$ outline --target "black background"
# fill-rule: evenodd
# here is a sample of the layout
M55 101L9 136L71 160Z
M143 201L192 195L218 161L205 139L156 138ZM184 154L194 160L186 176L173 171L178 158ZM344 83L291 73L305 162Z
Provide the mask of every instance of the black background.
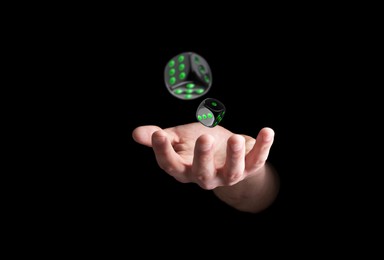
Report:
M343 232L348 226L344 220L355 216L354 204L360 197L348 183L349 171L343 169L341 146L347 131L339 127L350 114L345 113L345 92L340 92L341 82L346 78L345 65L348 61L344 42L337 33L325 33L304 29L296 30L272 31L255 36L241 33L220 34L206 38L184 34L171 39L166 35L144 34L145 38L131 33L125 34L111 28L104 30L77 31L68 37L51 38L43 47L46 54L44 76L50 88L41 93L50 97L42 108L49 124L42 134L49 140L44 159L44 173L38 180L40 188L34 188L31 210L45 223L50 223L53 232L63 232L88 237L112 237L128 234L138 236L149 234L160 238L171 231L183 236L194 233L205 234L234 231L246 234L268 233L312 235L321 232ZM196 121L195 116L196 109L204 97L216 98L226 105L226 113L220 125L235 133L255 136L262 127L271 127L275 132L275 140L268 159L276 168L281 178L281 190L274 204L262 213L253 214L236 211L218 200L211 191L203 190L196 185L179 183L158 167L152 150L134 142L131 135L135 127L151 124L165 128ZM197 100L178 100L167 91L164 81L164 67L173 56L186 51L196 52L207 60L212 70L213 82L209 93Z
M91 226L92 220L115 226L125 225L127 221L154 228L196 225L202 227L219 228L224 226L235 229L241 227L252 229L288 228L307 221L313 221L319 218L333 217L331 211L323 209L332 207L333 199L329 201L331 186L328 181L319 177L322 173L318 161L322 144L320 139L324 128L324 105L326 73L329 67L325 66L329 49L319 48L319 43L292 36L284 39L239 39L236 45L224 39L220 42L192 42L181 39L176 43L161 44L148 41L146 46L113 38L106 45L99 45L95 48L76 50L77 55L84 51L84 63L75 65L84 81L75 83L73 88L77 101L76 109L80 107L70 126L77 141L70 156L76 158L74 162L79 163L69 175L70 187L75 189L74 196L70 194L64 200L74 201L68 213L84 218L84 224ZM180 184L158 168L152 150L134 142L130 136L135 127L148 124L157 125L164 128L195 121L195 110L204 97L214 97L225 104L227 111L221 125L236 133L248 134L255 137L261 128L267 126L275 130L276 136L269 159L281 176L281 192L275 203L266 211L257 215L239 212L222 203L209 191L202 190L196 184ZM209 93L202 98L187 101L176 99L166 89L163 76L165 66L172 57L184 51L195 52L203 56L210 64L213 76L213 84ZM329 194L319 193L325 186Z
M317 254L333 248L353 253L369 240L369 248L375 247L372 233L381 235L382 219L376 211L382 208L381 183L374 178L381 176L380 165L372 170L374 162L381 162L376 122L381 123L380 96L375 93L381 86L371 80L382 74L374 64L380 61L375 45L380 42L374 14L366 20L364 11L347 10L351 6L316 8L296 7L295 11L271 9L271 12L230 2L230 12L224 10L225 4L215 5L213 11L197 4L167 14L152 4L147 3L141 15L136 7L107 10L98 11L95 5L79 8L73 6L51 9L42 8L43 14L28 11L27 20L14 16L6 24L19 26L4 40L12 46L3 50L13 58L6 67L12 71L10 89L15 92L3 97L11 103L2 114L9 115L11 110L18 110L10 125L16 136L3 136L13 145L5 154L16 159L4 176L15 178L14 183L3 182L6 192L3 200L11 206L3 212L11 221L3 223L12 230L8 242L24 240L32 249L47 253L49 248L57 254L79 249L85 254L98 253L105 249L109 255L116 251L128 255L133 251L169 254L180 249L183 257L192 253L235 253L258 254L260 239L274 248L268 252ZM185 101L176 99L166 90L163 78L164 67L171 57L187 50L201 54L209 63L213 74L213 85L206 97L218 98L228 109L220 125L234 132L255 136L261 128L267 126L274 129L276 134L269 160L276 168L281 178L281 190L276 202L264 212L257 215L239 212L222 203L209 191L202 190L194 184L180 184L159 169L151 149L135 143L131 137L132 130L139 125L153 124L164 127L193 122L196 108L201 100ZM276 245L280 240L289 245L290 251ZM27 251L23 245L12 252ZM307 253L308 245L317 248ZM159 17L151 16L153 9Z

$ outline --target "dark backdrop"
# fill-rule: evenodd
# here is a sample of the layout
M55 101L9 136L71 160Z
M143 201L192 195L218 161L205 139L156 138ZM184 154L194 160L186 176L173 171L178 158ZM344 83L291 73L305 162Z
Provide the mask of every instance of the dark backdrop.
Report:
M65 119L56 127L66 134L60 135L63 154L57 181L49 188L59 196L52 197L60 218L66 219L64 226L79 227L86 232L127 232L136 225L142 229L183 230L187 231L221 229L254 231L304 228L305 231L318 229L317 222L339 221L343 196L336 196L338 175L333 175L332 181L325 177L324 169L336 171L325 163L332 155L323 153L324 149L332 152L324 136L330 133L335 111L329 114L329 108L336 97L332 92L335 82L331 80L337 65L336 47L325 40L309 36L305 37L291 32L274 37L248 37L238 34L234 39L227 36L202 41L198 38L179 37L175 42L167 38L143 40L112 33L64 44L68 48L62 48L55 58L63 61L59 79L59 98L65 100L61 113ZM195 121L196 108L205 96L216 98L225 104L227 111L221 125L236 133L255 136L262 127L271 127L275 132L275 141L270 153L269 161L275 166L281 178L281 190L276 202L261 214L252 214L236 211L218 200L211 191L200 189L196 184L180 184L157 166L152 150L133 142L131 135L133 129L141 125L153 124L164 128ZM177 99L166 90L163 75L165 66L172 57L184 51L195 52L203 56L211 66L213 83L209 93L199 99L186 101Z
M380 35L361 22L361 16L344 8L335 15L341 22L334 22L327 12L311 18L314 10L299 8L305 18L287 11L288 19L262 18L257 10L239 5L241 12L221 12L221 4L211 12L202 8L188 15L181 9L167 17L156 9L161 18L149 17L142 21L132 14L137 8L122 8L124 14L110 19L106 13L80 10L83 21L78 21L69 13L59 18L60 24L40 16L41 23L23 22L20 30L12 30L19 38L7 37L15 43L16 50L4 49L13 57L13 63L5 65L13 70L15 64L24 70L16 70L12 88L16 102L7 107L4 114L22 104L21 114L12 118L19 124L16 138L3 137L15 144L13 148L27 156L16 161L11 176L17 179L4 200L13 206L8 212L18 222L14 225L4 222L9 228L22 230L12 234L31 243L37 241L44 250L50 248L44 242L65 247L59 253L75 246L82 248L88 243L100 245L95 252L109 242L129 254L135 245L145 245L139 253L155 252L153 245L161 245L164 251L178 250L173 243L180 242L184 245L182 255L208 248L212 252L258 253L259 244L254 242L258 237L273 245L279 239L292 244L295 251L308 249L303 243L319 246L313 253L321 252L332 241L339 249L345 238L359 243L372 235L358 235L358 231L379 232L375 220L380 214L372 214L383 205L376 194L383 189L372 184L382 185L373 178L380 175L381 166L374 170L367 169L374 161L380 162L380 147L374 125L382 117L373 115L381 103L371 86L378 87L377 82L370 82L378 72L378 66L373 66L378 56L373 46L378 40L370 40L370 35ZM281 188L278 198L272 206L259 215L239 212L220 202L210 191L202 190L194 184L180 184L159 169L151 149L135 143L131 137L132 130L139 125L152 124L165 127L194 122L196 108L202 99L187 101L178 100L167 92L163 79L163 70L170 58L184 51L197 52L209 61L213 74L213 86L206 96L220 99L228 109L221 125L234 132L256 136L261 128L267 126L274 129L276 134L269 160L276 168L281 178ZM231 246L248 240L252 246ZM345 242L349 253L357 248ZM220 243L220 247L209 247L215 241ZM225 19L216 19L215 14L223 14ZM184 243L187 238L194 238L194 243ZM345 19L342 14L351 13L353 17ZM43 242L36 240L38 236L48 238ZM209 17L214 18L215 23L207 22ZM25 166L27 170L19 170L18 166ZM271 234L273 239L266 239L266 234ZM50 13L54 17L57 13L52 9ZM86 14L93 14L95 18L88 18ZM176 25L185 26L177 30Z
M226 41L209 43L194 42L187 44L149 42L144 46L130 42L115 41L86 52L82 78L87 78L78 92L79 103L85 108L85 114L77 118L80 125L87 125L85 133L80 126L77 136L84 144L84 153L80 158L83 167L77 183L83 204L75 204L87 215L87 209L103 215L115 224L133 218L140 222L147 218L145 225L160 227L181 220L192 223L199 222L219 227L229 223L251 227L288 226L289 221L296 221L323 206L316 203L314 191L320 180L313 178L315 169L311 163L314 159L313 149L317 144L317 136L322 126L313 122L318 120L318 109L314 104L314 96L322 88L322 68L317 65L324 59L321 50L297 40L278 41L274 40L253 41L246 39L235 45ZM263 213L255 215L238 212L217 200L210 191L201 190L196 184L181 184L158 168L152 150L135 143L131 137L132 130L139 125L153 124L164 128L195 121L195 109L205 97L217 98L225 104L227 111L221 125L236 133L247 134L255 137L261 128L267 126L275 130L276 136L269 159L276 167L282 179L281 192L275 204ZM213 83L210 92L200 99L186 101L177 99L166 90L163 75L165 66L172 57L184 51L193 51L205 57L212 69Z

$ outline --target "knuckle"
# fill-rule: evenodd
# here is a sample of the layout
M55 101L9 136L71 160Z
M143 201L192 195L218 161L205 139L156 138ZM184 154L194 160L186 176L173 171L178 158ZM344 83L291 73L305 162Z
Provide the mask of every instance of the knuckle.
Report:
M160 168L169 174L173 175L176 171L175 167L174 167L171 165L160 165Z
M240 172L233 172L229 174L227 178L227 179L229 183L234 183L238 182L241 178L242 177L242 173Z
M202 188L206 190L211 190L215 188L216 187L212 182L210 177L204 174L201 174L196 176L198 185Z
M211 183L199 183L199 186L204 189L207 190L211 190L217 187Z

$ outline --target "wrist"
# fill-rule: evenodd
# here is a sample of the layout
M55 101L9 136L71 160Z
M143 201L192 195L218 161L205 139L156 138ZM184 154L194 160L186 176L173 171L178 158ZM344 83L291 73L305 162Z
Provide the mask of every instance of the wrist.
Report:
M266 164L254 174L249 176L243 180L231 186L224 186L214 189L213 191L217 197L229 205L239 210L256 213L266 208L272 204L278 193L279 187L279 178L274 168L270 164Z

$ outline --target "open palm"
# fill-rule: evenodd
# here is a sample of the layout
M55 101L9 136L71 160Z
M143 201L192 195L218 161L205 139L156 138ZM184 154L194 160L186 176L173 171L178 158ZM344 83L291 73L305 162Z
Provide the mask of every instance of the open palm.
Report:
M141 144L153 148L158 165L166 172L182 183L192 182L196 183L201 187L205 189L212 189L222 186L231 186L251 176L257 175L259 170L263 167L267 159L273 142L274 132L271 128L266 127L261 129L255 139L247 135L235 134L219 125L212 128L205 127L200 123L197 122L163 129L155 125L140 126L134 129L132 135L135 141Z

